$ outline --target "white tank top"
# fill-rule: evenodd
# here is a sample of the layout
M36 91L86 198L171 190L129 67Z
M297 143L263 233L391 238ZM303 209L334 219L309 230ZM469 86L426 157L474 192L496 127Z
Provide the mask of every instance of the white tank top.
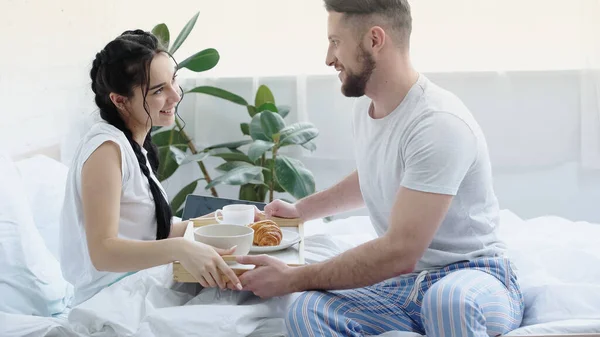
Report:
M72 306L78 305L90 298L104 288L132 273L101 272L95 269L90 258L85 231L81 193L81 177L82 167L92 153L104 142L111 141L119 145L121 154L122 187L118 236L125 239L138 240L156 240L156 227L155 206L149 186L149 182L140 169L138 161L132 148L124 133L108 123L102 121L93 125L84 136L75 153L69 171L64 202L61 217L60 240L60 257L61 267L64 278L74 286L74 296ZM165 196L166 195L160 183L152 173L149 163L146 156L147 165L153 178ZM142 147L142 151L145 157L147 153Z

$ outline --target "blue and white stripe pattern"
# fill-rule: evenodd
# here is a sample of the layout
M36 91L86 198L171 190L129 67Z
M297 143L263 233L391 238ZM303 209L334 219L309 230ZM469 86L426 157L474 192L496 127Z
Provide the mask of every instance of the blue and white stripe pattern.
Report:
M329 292L315 291L305 292L293 304L286 318L286 324L289 336L353 336L376 335L389 331L410 331L431 337L470 336L499 336L520 327L524 308L523 297L509 259L498 257L496 258L485 258L453 264L437 270L423 272L418 275L413 274L364 288Z

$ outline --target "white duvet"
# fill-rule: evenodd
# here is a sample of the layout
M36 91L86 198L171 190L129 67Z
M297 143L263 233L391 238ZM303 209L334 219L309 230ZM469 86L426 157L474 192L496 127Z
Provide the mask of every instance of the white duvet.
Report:
M172 280L170 265L139 272L102 291L95 297L57 318L45 318L0 314L0 336L193 336L285 336L283 318L287 309L298 294L267 300L260 300L250 294L216 289L204 289L198 293L197 286L190 284L175 284ZM574 222L552 216L524 221L508 211L503 211L501 223L502 236L509 244L511 256L517 265L526 301L526 310L522 327L509 335L600 332L600 245L600 225ZM306 224L305 259L310 263L328 258L375 236L367 217L353 217L328 223L314 222ZM415 336L415 334L392 332L383 336Z

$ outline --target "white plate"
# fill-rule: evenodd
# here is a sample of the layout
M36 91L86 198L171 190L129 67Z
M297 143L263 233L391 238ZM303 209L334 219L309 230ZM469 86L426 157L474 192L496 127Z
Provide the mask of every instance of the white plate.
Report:
M250 249L250 252L255 253L264 253L277 251L289 248L290 247L297 243L301 240L299 233L288 230L282 229L282 239L279 245L275 246L257 246L253 245Z

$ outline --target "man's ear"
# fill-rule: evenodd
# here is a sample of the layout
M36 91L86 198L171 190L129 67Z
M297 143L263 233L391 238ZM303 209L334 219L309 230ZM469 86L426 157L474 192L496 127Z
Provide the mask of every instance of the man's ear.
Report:
M109 96L112 102L119 110L124 111L125 109L126 97L123 96L115 93L110 93Z
M378 52L382 49L385 44L386 40L386 33L384 29L378 26L375 26L370 29L368 36L371 48L373 49L373 52Z

